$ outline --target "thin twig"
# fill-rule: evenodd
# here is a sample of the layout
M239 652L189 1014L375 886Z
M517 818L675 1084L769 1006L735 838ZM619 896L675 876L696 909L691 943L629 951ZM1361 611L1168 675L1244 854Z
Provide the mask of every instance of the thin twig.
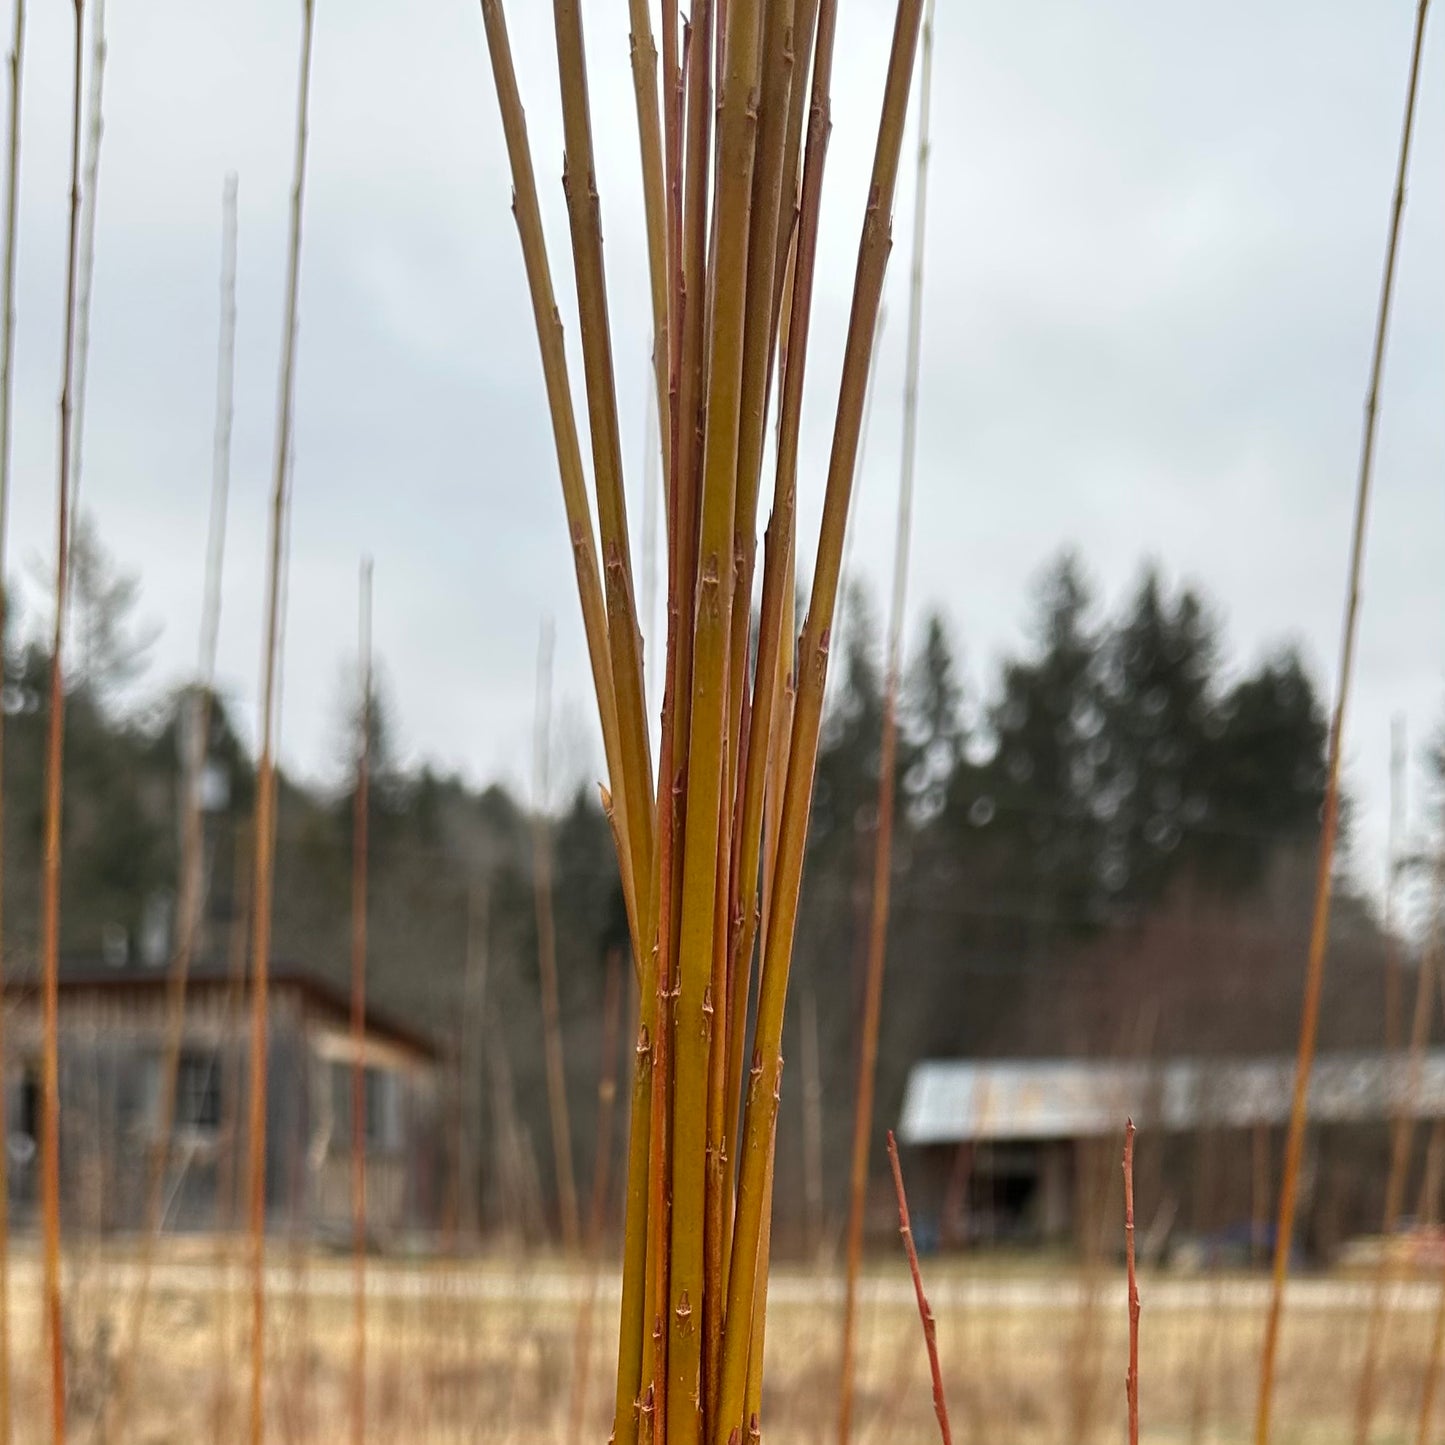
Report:
M196 682L178 714L183 749L181 870L176 941L167 982L166 1033L156 1119L149 1159L139 1278L133 1301L128 1342L122 1364L113 1423L118 1439L126 1438L136 1365L144 1331L156 1243L163 1224L165 1187L169 1170L178 1071L185 1027L187 983L200 936L204 906L203 770L210 737L221 604L233 413L236 310L237 178L228 174L223 187L220 313L212 485Z
M1417 12L1388 243L1374 341L1357 487L1339 672L1329 739L1329 756L1304 997L1294 1085L1277 1222L1270 1298L1261 1353L1254 1435L1255 1445L1269 1445L1275 1366L1296 1211L1299 1177L1304 1145L1309 1084L1315 1050L1330 913L1334 853L1338 824L1343 726L1353 670L1366 526L1373 465L1378 399L1383 370L1417 94L1421 54L1428 0L1420 0Z
M1123 1163L1125 1209L1125 1232L1129 1333L1129 1359L1126 1377L1126 1393L1129 1445L1139 1445L1139 1407L1138 1400L1139 1368L1139 1332L1140 1304L1136 1268L1134 1198L1134 1160L1135 1126L1130 1118L1126 1124Z
M354 1332L351 1389L351 1424L353 1445L362 1445L366 1435L366 1291L367 1214L366 1105L365 1079L369 803L373 714L372 647L372 561L367 557L361 564L359 611L360 705L353 822L352 928L351 949L351 1171L353 1220Z
M101 144L104 130L102 105L107 51L104 10L105 0L92 0L91 14L92 43L86 117L86 144L83 176L75 325L76 329L74 391L69 481L71 517L79 519L90 335L91 302L93 289Z
M9 81L8 138L5 187L6 201L2 299L3 331L0 335L0 643L6 637L8 622L8 589L4 578L7 546L13 397L14 308L20 141L20 108L25 9L25 0L15 0L12 48L8 59ZM0 1147L0 1445L10 1445L12 1430L10 1293L9 1280L9 1183L8 1150ZM0 998L3 994L5 974L3 938L4 849L0 846ZM0 707L0 841L4 836L4 709ZM0 1118L6 1117L5 1082L4 1011L0 1008Z
M903 1179L894 1134L889 1130L887 1144L899 1210L900 1228L908 1259L928 1354L932 1379L934 1408L944 1445L951 1445L952 1439L936 1339L936 1323L924 1292L910 1221Z
M930 0L923 23L917 160L905 382L903 442L881 737L871 916L856 1089L850 1182L839 1413L839 1445L848 1445L852 1422L857 1280L860 1269L883 987L891 899L893 835L896 794L898 708L916 454L923 287L923 266L927 208L927 180L933 41L933 4Z
M266 1224L266 1139L268 1042L268 991L275 825L275 739L282 573L287 528L301 240L307 148L314 0L303 0L303 19L278 406L267 564L266 623L262 660L261 749L257 781L255 841L251 1043L249 1065L248 1156L248 1218L252 1314L249 1437L251 1445L261 1445L264 1439L265 1317L264 1251Z
M42 1058L43 1086L41 1170L44 1305L50 1369L51 1428L54 1445L64 1445L66 1431L65 1346L60 1284L60 1185L58 992L65 687L62 658L69 574L70 514L68 508L80 195L80 143L83 48L83 0L74 0L74 35L70 169L70 191L62 375L59 414L56 569L46 756L46 790L42 893L43 1039Z

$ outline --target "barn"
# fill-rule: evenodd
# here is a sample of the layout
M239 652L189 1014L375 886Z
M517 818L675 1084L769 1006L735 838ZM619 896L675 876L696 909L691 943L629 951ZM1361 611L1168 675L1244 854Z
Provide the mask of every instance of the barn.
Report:
M1038 1244L1077 1239L1097 1217L1113 1235L1113 1194L1125 1121L1132 1116L1139 1130L1140 1230L1162 1242L1184 1232L1207 1238L1252 1231L1255 1248L1266 1243L1294 1083L1294 1059L1282 1056L1125 1062L1082 1059L924 1061L910 1072L898 1130L899 1140L914 1151L914 1174L929 1226L939 1240ZM1427 1050L1414 1065L1405 1055L1370 1052L1328 1054L1316 1059L1308 1098L1310 1127L1304 1172L1301 1237L1322 1254L1350 1234L1378 1230L1391 1119L1434 1122L1434 1148L1420 1151L1409 1197L1426 1215L1438 1213L1441 1120L1445 1118L1445 1049Z

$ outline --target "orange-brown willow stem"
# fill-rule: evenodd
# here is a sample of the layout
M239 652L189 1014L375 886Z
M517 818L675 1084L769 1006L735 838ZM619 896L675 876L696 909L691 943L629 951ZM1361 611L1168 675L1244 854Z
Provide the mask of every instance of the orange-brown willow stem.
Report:
M70 163L70 194L63 354L59 417L55 602L47 727L41 937L43 979L41 1181L43 1303L49 1367L51 1433L54 1445L64 1445L66 1432L65 1347L60 1285L60 1133L58 1003L63 757L65 692L62 654L69 574L70 518L68 506L75 334L75 306L80 198L80 146L83 46L83 0L74 0L74 37Z
M223 187L220 315L212 485L196 684L183 714L184 757L180 900L176 942L167 983L167 1020L158 1105L149 1160L139 1279L132 1306L129 1336L122 1365L113 1424L118 1439L126 1439L136 1364L145 1326L156 1242L161 1229L176 1101L176 1087L185 1026L186 988L201 930L204 896L202 777L212 718L228 499L233 408L236 311L237 177L228 174Z
M8 596L4 571L8 525L13 389L15 266L17 233L21 81L26 0L15 0L13 40L9 56L8 135L5 188L6 198L4 254L0 296L0 640L7 636ZM9 1280L9 1184L8 1151L0 1147L0 1445L10 1445L12 1430L10 1293ZM4 836L4 709L0 707L0 841ZM0 997L5 977L3 934L4 868L3 850L0 846ZM0 1009L0 1118L5 1117L4 1081L5 1077L4 1018Z
M359 610L360 705L354 804L351 942L351 1163L354 1289L354 1331L351 1388L351 1434L354 1445L361 1445L366 1435L366 1295L367 1193L365 1061L368 894L368 837L373 693L372 670L372 563L369 557L361 564Z
M1134 1159L1135 1127L1131 1118L1126 1124L1123 1163L1125 1218L1126 1269L1128 1298L1129 1350L1126 1380L1126 1399L1129 1445L1139 1445L1139 1412L1138 1395L1140 1303L1136 1270L1134 1202Z
M839 1411L839 1445L849 1445L852 1421L857 1282L861 1261L878 1046L891 895L893 830L896 800L897 716L916 454L919 370L921 345L924 243L926 231L933 4L930 0L923 24L918 140L905 383L903 443L881 739L872 905L856 1090L851 1166Z
M261 1445L265 1438L264 1397L266 1332L265 1287L267 1070L268 1066L268 990L275 824L275 740L282 577L288 504L301 241L308 130L314 0L303 0L303 22L280 372L280 381L267 562L266 618L262 660L261 745L257 783L253 893L254 897L247 1141L248 1159L247 1179L251 1330L249 1441Z
M944 1393L936 1336L936 1323L925 1294L911 1227L905 1189L894 1135L890 1129L887 1136L887 1146L896 1194L900 1225L900 1234L903 1239L913 1282L931 1371L934 1408L944 1445L952 1445L951 1427ZM1137 1436L1130 1443L1137 1445Z
M1271 1433L1274 1375L1297 1203L1299 1177L1304 1147L1309 1084L1315 1051L1326 948L1328 940L1334 852L1338 826L1343 724L1353 671L1365 537L1373 467L1378 399L1385 355L1417 95L1421 53L1428 0L1418 0L1406 103L1396 175L1389 237L1377 317L1358 476L1339 671L1330 735L1324 810L1315 883L1315 894L1295 1076L1277 1221L1270 1297L1261 1352L1254 1432L1255 1445L1268 1445Z

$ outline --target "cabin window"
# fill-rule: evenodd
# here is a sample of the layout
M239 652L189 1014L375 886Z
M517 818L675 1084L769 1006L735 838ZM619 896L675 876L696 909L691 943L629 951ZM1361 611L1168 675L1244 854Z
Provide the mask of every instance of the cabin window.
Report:
M219 1130L221 1122L220 1071L216 1054L210 1051L187 1051L182 1053L178 1061L175 1104L175 1127L182 1130L213 1132Z
M27 1068L21 1077L15 1108L15 1133L33 1142L39 1141L42 1106L42 1091L37 1070Z

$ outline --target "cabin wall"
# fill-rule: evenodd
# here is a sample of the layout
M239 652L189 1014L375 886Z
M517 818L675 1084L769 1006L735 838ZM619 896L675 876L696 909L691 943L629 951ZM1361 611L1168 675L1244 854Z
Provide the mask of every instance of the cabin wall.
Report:
M160 1110L160 1082L166 1035L165 1002L161 992L154 997L102 993L64 999L60 1035L62 1221L67 1227L98 1234L126 1234L144 1228L148 1175ZM245 1218L250 1020L229 1015L223 995L200 994L188 1004L165 1196L165 1227L176 1232L238 1228ZM302 996L274 989L270 1002L266 1168L267 1227L275 1233L325 1231L338 1216L350 1220L350 1149L339 1163L322 1082L337 1057L335 1024L322 1026ZM438 1211L436 1069L408 1052L377 1040L367 1050L404 1078L395 1112L393 1146L379 1151L371 1172L379 1235L436 1228ZM18 1228L34 1222L38 1212L40 1104L40 1017L37 1003L28 999L9 1010L5 1082L5 1139L10 1149L11 1216Z

